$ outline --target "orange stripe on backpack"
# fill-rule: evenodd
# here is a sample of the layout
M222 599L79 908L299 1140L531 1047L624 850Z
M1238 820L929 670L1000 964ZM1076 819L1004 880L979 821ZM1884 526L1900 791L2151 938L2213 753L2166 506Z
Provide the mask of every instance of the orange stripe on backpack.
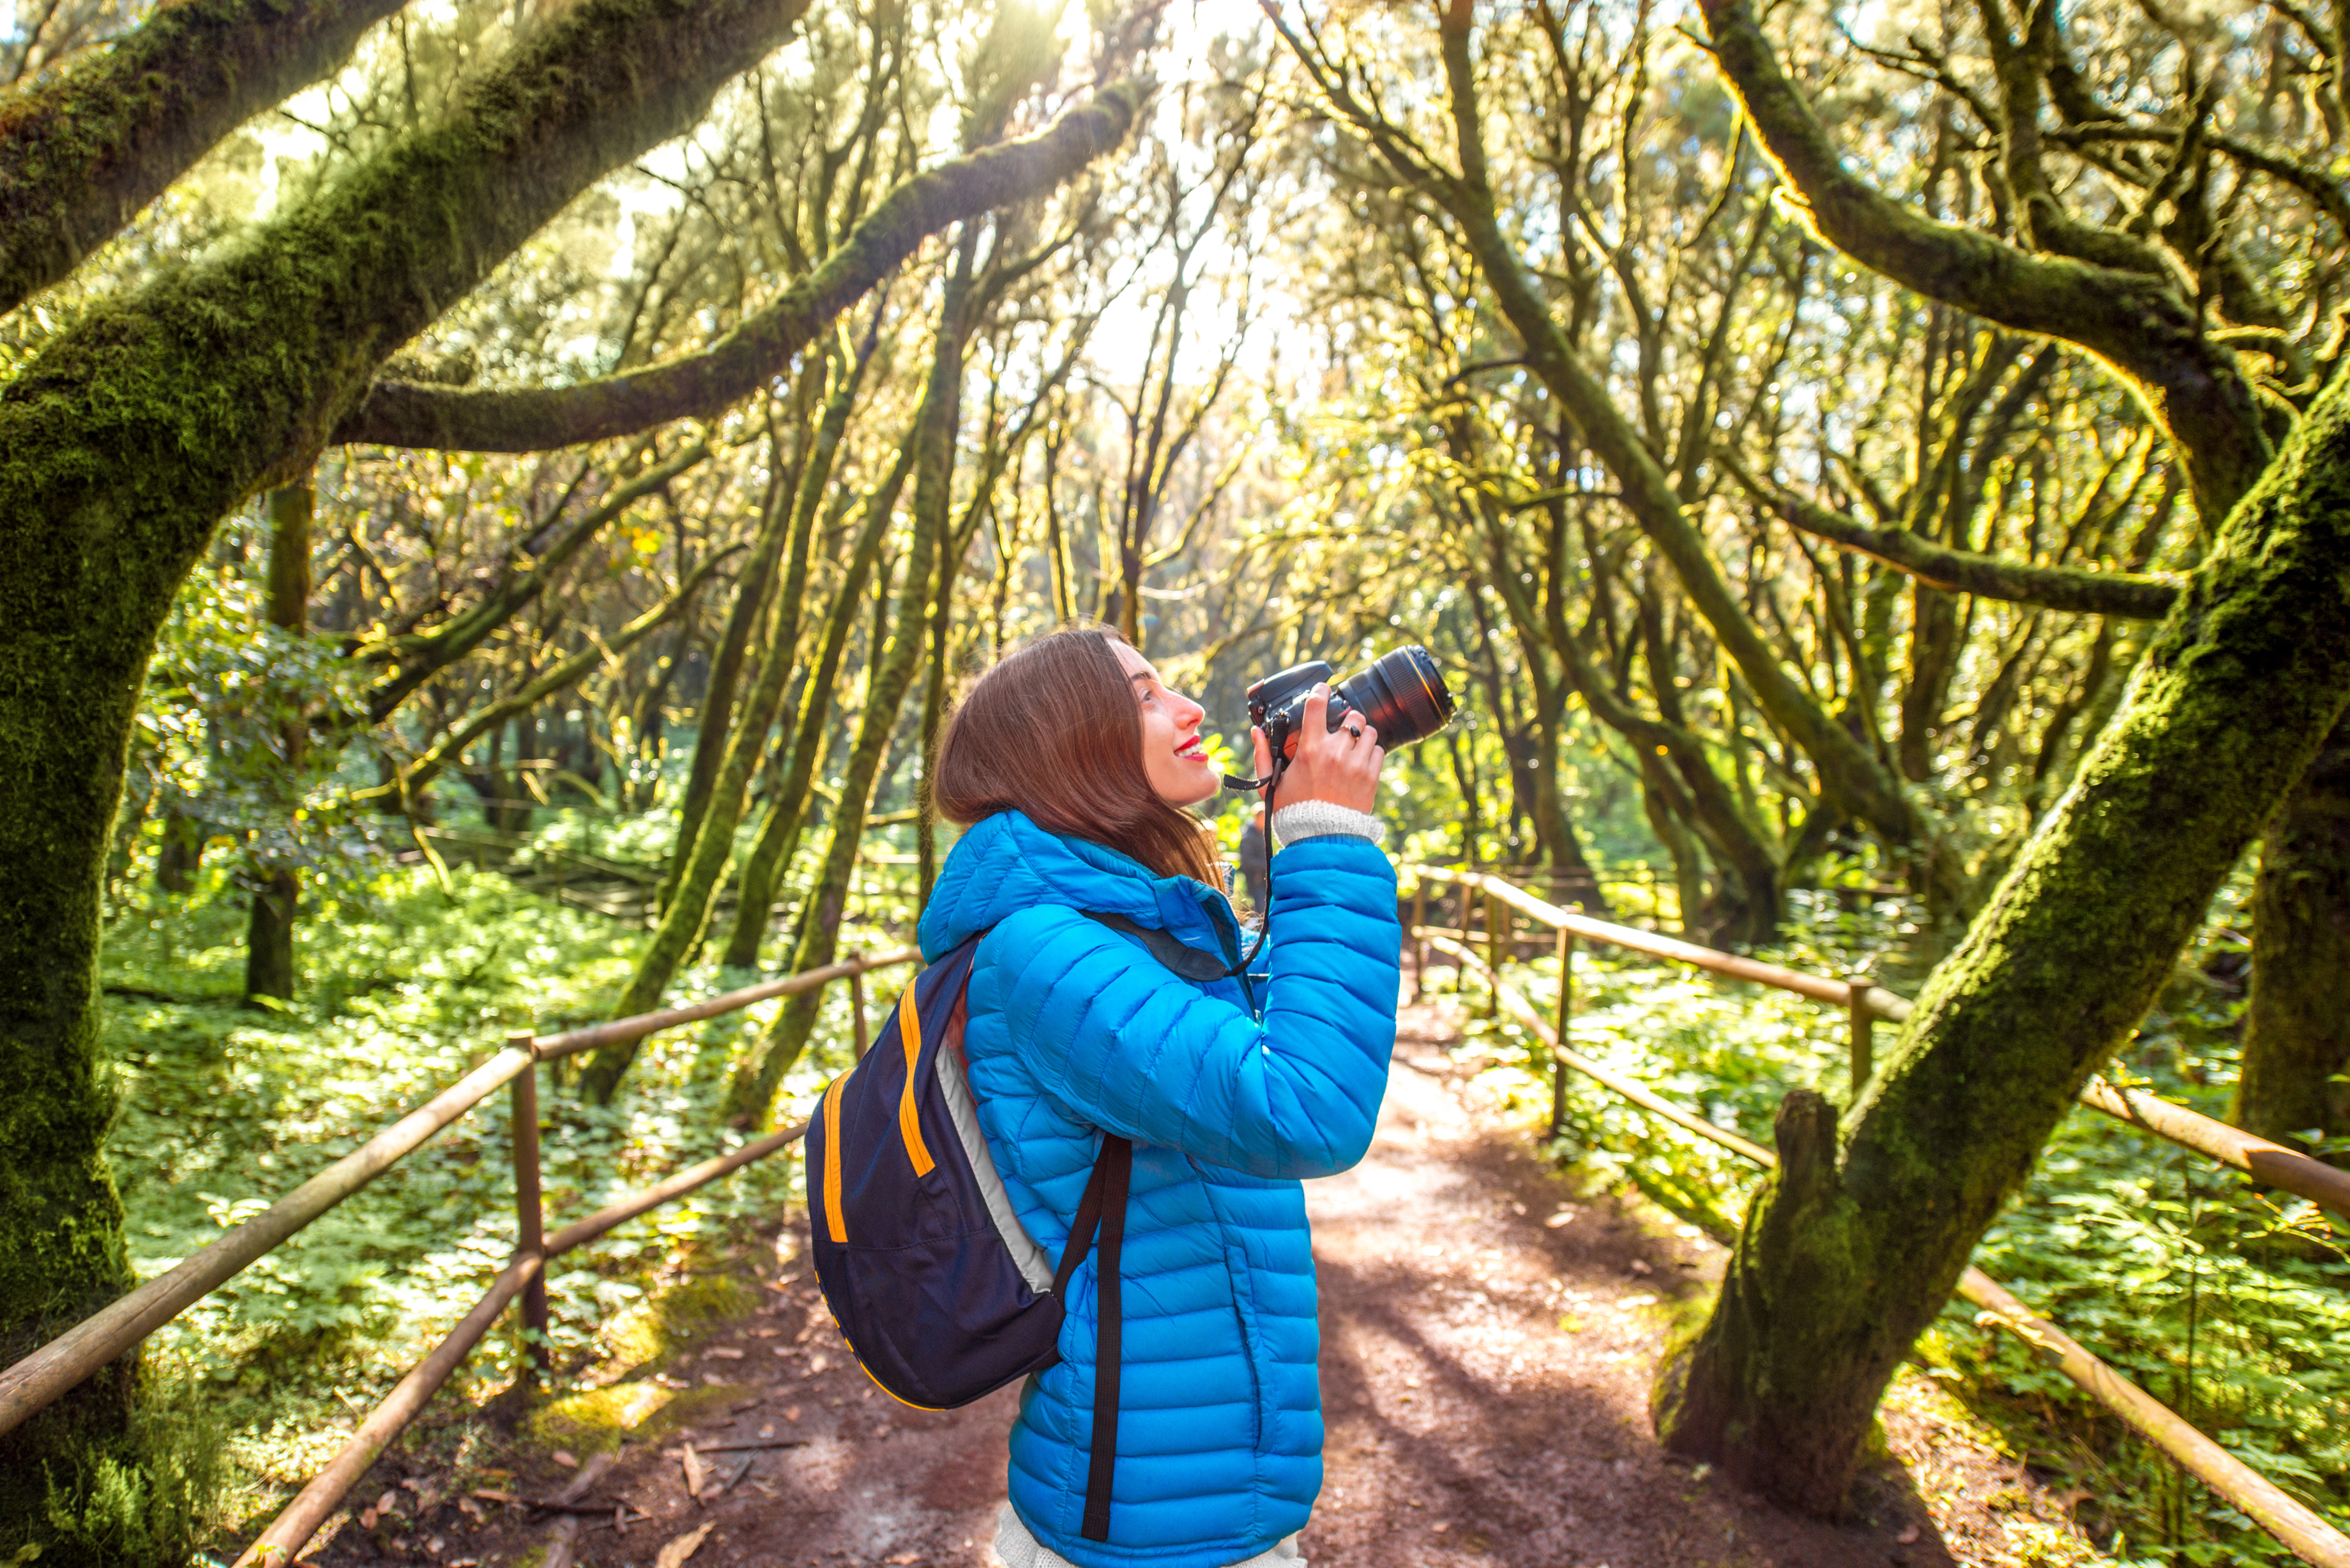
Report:
M905 1077L899 1115L901 1132L912 1166L918 1176L930 1175L935 1164L920 1132L915 1090L915 1077L921 1044L921 1035L915 988L910 985L903 992L899 1010L899 1020L905 1057Z

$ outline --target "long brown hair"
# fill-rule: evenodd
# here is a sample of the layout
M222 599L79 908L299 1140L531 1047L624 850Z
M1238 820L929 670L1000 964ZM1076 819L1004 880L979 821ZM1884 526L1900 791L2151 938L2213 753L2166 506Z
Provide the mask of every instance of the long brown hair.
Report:
M1113 644L1124 640L1107 628L1080 625L1047 634L1008 655L977 679L963 695L941 738L931 784L931 805L944 818L966 826L1005 810L1019 810L1047 831L1083 838L1120 851L1161 876L1190 876L1216 886L1222 882L1197 819L1156 794L1141 759L1141 729L1137 700Z

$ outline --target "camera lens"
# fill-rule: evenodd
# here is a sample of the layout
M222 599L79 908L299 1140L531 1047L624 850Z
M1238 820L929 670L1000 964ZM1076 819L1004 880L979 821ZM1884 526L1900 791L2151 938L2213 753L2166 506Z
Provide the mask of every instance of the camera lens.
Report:
M1432 657L1423 646L1415 644L1387 653L1335 689L1378 732L1380 745L1389 750L1421 740L1443 728L1453 714L1455 703ZM1344 715L1336 702L1331 703L1330 728L1336 729Z

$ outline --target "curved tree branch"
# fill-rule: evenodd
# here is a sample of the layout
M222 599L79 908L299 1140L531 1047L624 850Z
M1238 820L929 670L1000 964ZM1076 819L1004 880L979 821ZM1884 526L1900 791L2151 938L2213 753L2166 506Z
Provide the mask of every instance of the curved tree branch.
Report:
M523 571L507 577L480 602L429 630L360 647L354 656L364 662L392 664L395 668L367 693L366 722L379 724L436 673L463 657L543 594L549 581L610 523L643 497L656 492L711 456L707 441L696 441L669 459L619 484L567 530Z
M1924 217L1851 173L1810 105L1784 75L1748 0L1701 0L1717 62L1789 189L1788 199L1818 237L1878 273L1929 296L2009 327L2077 344L2121 371L2177 444L2204 516L2221 518L2264 471L2272 456L2257 395L2238 369L2232 351L2206 338L2195 308L2166 276L2024 251L1980 231Z
M168 0L130 35L73 57L52 79L0 96L0 313L63 277L238 124L338 67L369 26L400 8L404 0Z
M567 388L474 390L407 381L380 382L334 431L334 440L431 449L515 452L544 450L641 431L681 418L715 414L777 373L843 310L914 252L927 237L952 223L1050 192L1124 140L1138 112L1143 88L1132 80L1113 84L1035 135L957 158L902 181L818 267L706 349L646 368Z
M610 661L677 615L687 605L705 579L724 561L745 547L739 544L716 552L691 571L671 596L611 635L564 659L514 692L465 717L455 729L382 784L352 793L352 801L360 802L398 794L402 800L429 783L469 745L494 728L579 680L598 664Z
M1880 560L1929 587L2065 612L2106 615L2128 619L2158 620L2169 614L2181 584L2169 576L2105 572L2037 566L1938 545L1923 535L1904 529L1876 529L1758 479L1735 459L1718 452L1715 457L1755 499L1793 527L1835 544L1843 549Z

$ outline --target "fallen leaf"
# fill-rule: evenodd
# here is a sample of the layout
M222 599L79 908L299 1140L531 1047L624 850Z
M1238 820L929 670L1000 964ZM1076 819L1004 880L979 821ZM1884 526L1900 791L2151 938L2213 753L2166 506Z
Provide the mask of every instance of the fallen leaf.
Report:
M762 1424L758 1430L758 1437L762 1439L773 1438L775 1428L772 1423Z
M456 1501L458 1509L477 1523L482 1522L485 1518L485 1511L478 1501L471 1497L462 1497Z
M715 1528L715 1521L706 1521L692 1531L674 1538L663 1545L657 1554L654 1568L678 1568L691 1557Z
M682 1450L681 1462L686 1487L689 1496L697 1500L701 1497L706 1473L700 1457L691 1445L688 1443Z
M828 1357L820 1352L810 1355L807 1371L811 1376L826 1371L830 1364Z
M1442 1533L1449 1530L1449 1521L1440 1521L1432 1524L1430 1528L1433 1533Z
M502 1490L487 1488L478 1488L473 1491L472 1496L484 1501L504 1503L515 1503L521 1500L515 1494Z
M1907 1545L1915 1543L1920 1537L1919 1528L1913 1524L1901 1532L1896 1538L1897 1544Z
M1630 1271L1637 1275L1647 1276L1653 1272L1651 1266L1642 1260L1635 1259L1629 1264Z
M797 1422L800 1418L801 1413L800 1407L793 1406L786 1408L784 1413L784 1418L788 1422Z
M1568 1314L1561 1317L1558 1321L1558 1326L1562 1332L1572 1334L1580 1332L1584 1326L1584 1321L1578 1316Z
M666 1374L658 1374L653 1380L660 1386L675 1390L688 1389L691 1385L684 1380L672 1377Z
M712 1346L705 1352L708 1355L723 1359L743 1359L746 1353L742 1349L731 1346Z
M716 1386L723 1386L727 1380L723 1374L705 1371L701 1375L702 1382L706 1385Z
M1555 1229L1562 1228L1571 1222L1580 1211L1572 1207L1564 1207L1546 1218L1544 1222L1544 1228Z
M770 1347L773 1355L778 1357L789 1357L796 1353L796 1347L785 1345L775 1345Z
M567 1469L576 1469L579 1463L578 1459L567 1451L559 1449L553 1452L550 1456L554 1462Z

